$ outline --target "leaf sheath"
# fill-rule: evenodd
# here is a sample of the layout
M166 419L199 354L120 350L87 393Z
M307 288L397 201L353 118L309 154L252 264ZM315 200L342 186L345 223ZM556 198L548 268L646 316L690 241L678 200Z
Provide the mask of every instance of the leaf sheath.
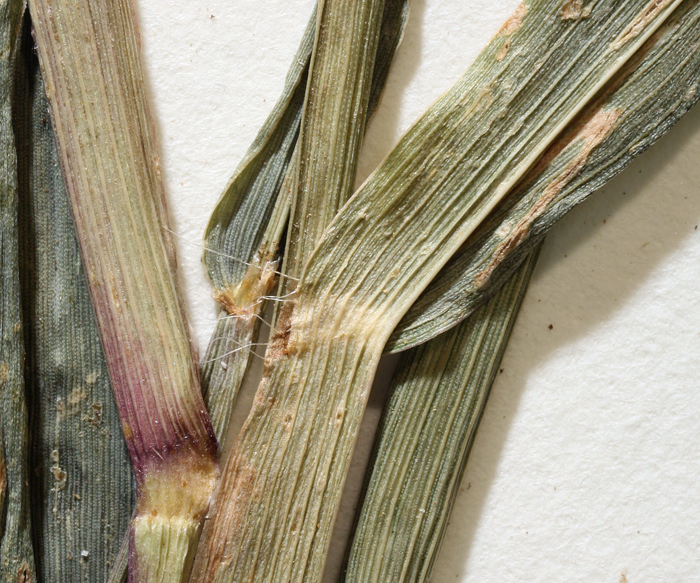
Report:
M17 138L20 212L20 257L22 272L22 297L27 357L26 381L29 394L32 442L31 463L32 528L35 542L38 577L44 581L106 581L130 521L133 506L132 473L90 299L51 125L48 106L27 19L16 69L13 121Z
M103 0L57 1L31 0L30 7L61 165L66 182L87 280L122 425L137 480L137 513L131 528L130 581L181 581L188 571L201 524L218 474L215 437L203 402L176 276L174 248L170 237L152 119L145 96L133 10L128 0Z

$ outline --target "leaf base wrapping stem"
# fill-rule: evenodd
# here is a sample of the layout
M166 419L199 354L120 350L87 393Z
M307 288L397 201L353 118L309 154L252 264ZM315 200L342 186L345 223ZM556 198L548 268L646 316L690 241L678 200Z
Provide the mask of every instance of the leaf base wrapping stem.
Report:
M334 325L319 331L311 308L295 312L290 302L281 312L278 331L270 341L264 374L253 407L230 456L211 513L217 519L206 523L191 580L199 582L244 580L257 581L316 581L322 573L333 524L353 448L373 378L382 350L382 345L372 341L367 333Z

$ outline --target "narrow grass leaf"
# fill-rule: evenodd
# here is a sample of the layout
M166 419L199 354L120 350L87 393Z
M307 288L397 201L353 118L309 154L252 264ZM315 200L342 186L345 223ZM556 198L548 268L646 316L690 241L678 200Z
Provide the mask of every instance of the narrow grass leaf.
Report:
M322 233L352 193L356 172L357 160L364 135L372 76L379 37L384 0L365 0L355 3L345 3L334 0L324 0L320 5L319 18L307 89L307 96L298 143L299 155L292 190L293 194L283 272L295 280L285 279L284 295L296 288L295 282L301 275L303 265L313 251Z
M552 145L537 166L514 192L506 197L477 232L473 234L411 307L392 334L385 348L386 352L397 352L421 343L450 328L466 317L510 276L527 254L562 216L626 167L634 159L668 131L700 98L700 25L697 4L688 2L643 46L633 60L609 82L595 101L571 123L565 134ZM614 125L606 132L605 122L613 114L616 118Z
M539 253L539 247L524 260L510 280L485 304L458 326L403 355L391 386L389 401L378 432L365 490L343 577L345 582L411 582L427 581L442 538L484 407Z
M223 440L237 393L248 365L261 321L265 297L274 293L279 267L278 254L281 240L288 223L295 185L296 167L294 151L299 133L306 90L308 70L315 38L317 14L315 9L287 78L283 93L251 147L228 184L210 219L205 235L204 262L209 276L215 287L213 295L223 307L201 366L203 391L217 437ZM381 29L372 72L370 94L362 118L370 116L378 104L394 53L400 41L408 14L408 0L386 0L381 19ZM287 278L282 283L296 280Z
M687 3L681 6L636 56L638 62L616 80L590 109L580 116L566 136L545 157L528 179L539 183L527 196L509 198L465 246L490 259L480 263L482 271L501 256L493 250L505 249L512 263L507 272L502 266L490 272L489 288L515 270L513 277L490 300L453 329L404 354L398 367L387 409L379 430L365 492L346 562L344 581L427 581L436 559L482 409L507 338L505 323L515 319L518 305L504 301L517 284L522 294L529 278L522 278L538 249L549 222L533 227L514 243L526 257L519 268L510 245L502 245L504 239L493 234L505 225L528 225L522 218L529 217L537 225L537 212L548 213L553 200L568 209L579 197L567 197L563 190L577 178L584 195L602 183L671 126L695 101L700 72L700 59L698 55L700 4ZM621 107L626 106L616 126L598 147L591 148L577 139L599 112ZM519 215L511 214L516 205L522 205ZM623 90L629 97L621 99Z

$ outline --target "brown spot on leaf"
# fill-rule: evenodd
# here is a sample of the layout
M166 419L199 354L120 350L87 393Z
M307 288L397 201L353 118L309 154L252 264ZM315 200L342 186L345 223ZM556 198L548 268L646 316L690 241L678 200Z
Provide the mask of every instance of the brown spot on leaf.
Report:
M525 16L529 10L527 6L523 1L516 9L499 31L499 34L508 36L511 35L519 29Z
M101 424L103 411L103 407L101 403L92 403L92 417L88 419L88 423L89 423L96 427Z
M237 456L230 460L228 464L234 464L236 470L228 475L224 475L221 484L221 492L226 492L226 495L220 495L215 501L210 514L222 514L224 517L222 529L226 532L234 532L239 529L246 517L246 508L254 494L256 475L254 467L248 464L246 458ZM214 580L214 575L220 566L231 560L226 538L221 536L213 536L205 530L200 545L200 556L205 555L210 559L204 564L196 563L190 580L195 581Z
M61 469L58 465L54 465L51 469L55 481L59 483L59 485L65 484L67 479L67 475L65 471Z
M278 359L286 356L290 353L290 349L289 345L292 327L292 316L295 302L291 300L284 304L280 311L276 327L269 341L266 357L266 366Z
M565 3L560 12L561 18L565 20L575 20L588 18L591 13L591 6L585 7L583 0L570 0Z
M0 363L0 383L4 383L7 378L8 374L8 368L7 363L4 362Z
M6 469L6 465L4 457L1 453L0 455L0 507L2 507L2 501L3 501L7 486Z
M86 398L86 394L85 390L81 387L77 387L72 390L67 399L67 411L70 416L78 412L82 407L82 403Z
M230 288L226 287L227 288L215 288L212 292L212 298L219 303L226 312L230 315L243 315L243 311L236 304L233 292Z
M536 219L546 210L548 206L565 187L581 170L591 152L612 132L621 113L619 109L598 109L595 113L589 116L574 134L564 138L567 147L574 144L580 144L579 151L560 173L556 178L551 181L528 211L510 231L495 250L489 263L475 278L478 287L483 287L496 269L512 251L528 238L531 226ZM560 152L565 148L555 144L554 149Z
M22 563L18 571L17 576L17 583L32 583L33 581L32 573L28 564L25 559Z
M653 21L658 15L661 12L672 3L672 0L651 0L631 23L625 29L618 38L611 46L611 50L618 50L642 33L649 23Z
M263 258L256 258L249 266L241 282L235 286L227 286L223 288L217 288L212 291L212 296L223 308L229 315L242 316L251 316L255 307L260 305L260 299L271 292L277 280L276 262Z
M113 304L118 311L121 307L120 294L115 279L114 274L110 273L109 277L111 289L110 290L112 296Z
M122 429L124 437L127 441L132 440L133 438L133 433L128 423L124 422L122 422Z
M510 48L511 44L511 40L507 39L504 43L501 49L497 55L496 56L496 60L499 61L503 60L507 54Z

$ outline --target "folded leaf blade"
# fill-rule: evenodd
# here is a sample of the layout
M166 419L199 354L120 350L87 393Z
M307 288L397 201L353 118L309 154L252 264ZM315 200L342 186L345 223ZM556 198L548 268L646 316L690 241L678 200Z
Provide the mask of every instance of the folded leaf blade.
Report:
M448 329L466 317L510 276L527 254L562 216L626 167L629 162L649 147L698 101L700 69L697 8L687 2L640 50L631 63L616 75L595 101L571 123L565 134L554 143L520 185L499 204L484 224L471 236L412 306L393 332L385 348L386 352L397 352L421 343ZM611 114L618 117L610 133L598 134L594 129Z
M0 5L0 441L0 582L5 583L34 580L36 576L31 536L29 491L27 487L29 442L27 406L24 373L24 354L20 291L18 235L17 156L12 124L13 59L16 53L24 3L13 0L1 0Z

